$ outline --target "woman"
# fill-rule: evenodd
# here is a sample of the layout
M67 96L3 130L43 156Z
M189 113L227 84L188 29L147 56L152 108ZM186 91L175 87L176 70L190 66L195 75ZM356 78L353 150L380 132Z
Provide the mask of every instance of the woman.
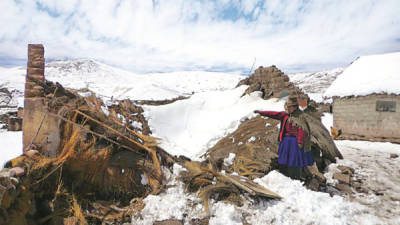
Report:
M310 151L310 145L309 128L307 123L303 116L303 112L299 110L299 106L296 97L289 97L288 101L285 105L286 112L264 111L255 110L254 112L271 118L280 120L281 122L280 130L278 138L280 142L278 150L278 164L287 167L287 175L293 179L300 179L303 168L304 167L313 165L314 161L313 155Z

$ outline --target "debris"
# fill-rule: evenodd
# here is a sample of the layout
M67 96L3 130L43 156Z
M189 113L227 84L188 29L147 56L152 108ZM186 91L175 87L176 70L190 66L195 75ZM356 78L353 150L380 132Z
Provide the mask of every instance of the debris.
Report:
M349 194L353 193L353 192L350 185L345 183L339 183L334 186L343 193Z
M218 194L219 198L218 200L225 200L240 206L242 204L242 200L240 196L241 191L249 194L252 196L256 196L277 199L282 199L279 195L257 184L251 180L246 178L244 179L239 176L235 176L219 172L213 168L213 167L210 163L190 162L187 161L182 165L188 170L181 172L181 177L190 192L194 192L198 191L198 197L202 199L205 210L208 212L209 204L209 199ZM214 185L213 183L214 179L218 180Z
M342 183L348 184L349 186L350 182L350 175L348 174L337 173L333 174L333 179L335 179Z
M32 141L24 155L10 161L11 173L24 178L20 183L16 184L17 193L29 193L22 204L20 195L11 195L7 192L11 187L2 188L5 198L9 199L7 205L1 205L0 209L8 213L4 216L6 223L12 223L16 221L28 221L30 217L45 216L39 221L46 222L61 223L65 222L85 224L96 223L100 221L130 221L129 216L135 213L130 209L129 199L146 196L151 193L158 194L163 188L162 183L164 179L161 167L170 165L174 158L157 146L157 139L147 135L149 131L147 123L141 114L143 110L129 101L121 101L107 109L110 116L106 116L100 107L106 107L102 101L94 95L83 97L76 92L64 89L61 85L47 81L33 80L38 86L42 87L48 107L47 115L42 121L47 126L47 118L52 118L58 120L57 127L60 142L56 151L56 157L47 157L43 147L43 142ZM16 207L32 207L39 202L42 206L31 214L26 211L22 211L17 215L10 212ZM133 127L130 122L124 124L122 120L140 122L143 127ZM141 174L145 174L149 185L142 185L141 180ZM41 133L35 130L36 136L39 141ZM26 224L29 222L18 222L18 224ZM99 204L98 200L105 201Z
M154 222L154 224L152 225L183 225L183 221L182 220L178 220L170 219L171 220L158 221Z
M11 177L15 177L13 176L18 177L23 176L25 174L25 170L23 168L19 167L13 167L15 168L11 168L9 171Z
M341 174L349 174L350 176L354 174L354 169L350 167L340 165L336 167L343 173Z
M293 83L289 82L289 77L286 75L275 66L274 65L269 67L258 67L252 75L247 78L240 81L237 86L243 85L247 85L249 86L245 91L243 95L251 93L255 91L261 91L263 99L268 99L272 97L277 97L286 96L285 94L286 92L294 90L301 92L301 90L294 86Z
M22 118L18 117L10 116L8 119L8 128L7 126L8 131L21 131L22 129Z

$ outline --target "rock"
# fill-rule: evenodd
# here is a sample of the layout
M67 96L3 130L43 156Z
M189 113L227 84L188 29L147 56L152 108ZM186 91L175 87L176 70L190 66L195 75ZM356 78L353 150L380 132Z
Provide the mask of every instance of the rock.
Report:
M210 217L206 217L202 219L196 218L195 218L190 221L190 225L208 225L209 223L209 221Z
M400 156L397 154L392 154L394 153L390 154L390 158L398 158Z
M319 189L320 183L319 185L319 180L316 178L312 178L308 184L305 186L309 189L314 191L318 191Z
M9 172L11 177L15 177L13 176L19 177L24 175L25 174L25 170L23 168L19 167L15 167L9 170Z
M312 166L308 166L307 168L308 170L312 175L314 177L320 182L325 183L326 181L326 180L325 176L321 173L319 171L316 165L316 164L315 162Z
M183 225L183 221L181 220L170 219L170 220L157 221L153 223L155 224L152 225Z
M28 150L30 151L26 151L24 154L29 157L31 158L32 157L35 155L39 154L39 151L35 150Z
M337 167L338 169L342 171L343 174L350 174L350 175L354 174L354 169L350 167L345 166L341 166L341 165Z
M351 194L352 192L352 191L351 187L347 184L343 184L339 183L340 184L336 184L335 187L339 190L344 193Z
M13 117L13 116L8 118L8 131L21 131L22 129L22 118L17 117Z
M342 194L337 188L327 185L329 186L327 186L323 188L322 187L322 191L323 191L330 194L331 197L337 195L342 195Z
M333 179L335 179L342 183L349 184L350 184L350 175L348 174L335 173L333 176Z
M359 182L353 182L352 185L352 187L357 188L355 189L361 188L361 183Z

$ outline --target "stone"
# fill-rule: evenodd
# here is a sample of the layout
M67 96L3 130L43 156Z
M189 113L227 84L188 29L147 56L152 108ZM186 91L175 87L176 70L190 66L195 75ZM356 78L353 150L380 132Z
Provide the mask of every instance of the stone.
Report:
M210 217L208 216L202 219L197 218L191 219L190 224L191 225L208 225L209 223L209 221Z
M335 187L339 190L344 193L351 194L352 192L352 191L351 187L347 184L338 183L340 184L336 184Z
M390 158L398 158L400 156L397 154L392 153L391 155L390 153Z
M183 221L181 220L170 219L168 220L158 221L154 222L154 224L152 225L183 225Z
M29 157L31 158L32 157L35 155L39 154L39 151L35 150L29 150L24 153L24 154Z
M361 183L359 182L354 182L350 185L352 185L352 187L357 188L355 189L360 188L361 188Z
M314 177L320 181L320 182L325 183L326 181L326 180L325 176L321 173L319 171L316 165L316 164L315 162L312 166L308 166L307 168L308 170L313 176Z
M319 180L316 178L312 178L308 184L305 186L309 189L315 191L319 191L319 185L320 187Z
M8 118L8 131L21 131L22 129L22 118L12 116Z
M350 167L345 166L341 166L341 165L337 167L343 174L350 174L350 175L354 174L354 169Z
M323 188L322 187L322 191L326 192L327 193L332 197L336 195L340 195L339 196L343 194L336 188L332 186L328 186L330 185L327 186Z
M336 173L333 175L333 179L335 179L342 183L349 184L350 184L350 175L348 174Z
M25 170L23 168L19 167L13 167L15 168L11 168L9 171L11 177L15 177L13 176L19 177L24 175L25 174Z

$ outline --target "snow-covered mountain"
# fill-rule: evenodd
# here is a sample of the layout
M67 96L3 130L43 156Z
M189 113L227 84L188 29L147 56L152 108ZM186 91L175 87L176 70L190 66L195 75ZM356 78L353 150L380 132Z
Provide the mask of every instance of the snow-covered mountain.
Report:
M323 94L336 79L339 75L343 73L344 68L337 68L318 72L308 73L297 73L288 75L291 82L292 82L297 86L304 90L310 97L312 99L317 102L322 102L324 101L322 97Z
M185 71L165 73L138 74L112 67L90 59L77 59L79 60L54 61L46 63L45 70L45 76L47 80L61 83L64 87L76 89L89 89L98 95L107 98L121 99L128 98L132 100L159 100L172 99L181 96L186 96L195 93L214 90L224 90L233 88L244 77L238 74L214 72L194 71ZM4 68L0 67L0 88L4 87L11 91L15 90L14 100L11 105L14 106L23 106L23 96L26 72L26 68L22 67Z
M61 61L47 62L45 75L47 79L58 82L67 87L76 89L87 88L97 93L106 97L112 97L115 99L129 98L133 100L159 100L170 99L191 94L192 93L214 90L220 90L229 89L235 86L239 80L243 78L242 76L235 74L198 71L186 71L166 73L137 74L106 65L93 60L81 59L82 60Z

